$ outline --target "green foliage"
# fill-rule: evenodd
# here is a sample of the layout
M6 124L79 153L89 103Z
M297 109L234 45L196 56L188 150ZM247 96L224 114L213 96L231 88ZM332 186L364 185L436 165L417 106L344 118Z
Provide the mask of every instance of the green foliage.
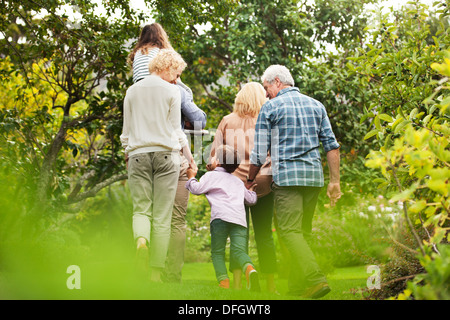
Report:
M123 88L130 85L129 70L126 61L128 51L127 42L138 34L139 24L143 17L132 10L127 1L119 1L109 8L104 16L96 16L96 3L89 1L62 1L37 3L33 1L5 1L1 8L0 23L2 27L1 54L6 57L1 66L2 87L11 94L6 95L0 110L2 155L11 171L26 179L33 188L30 201L42 210L48 204L59 207L76 202L93 195L104 186L116 180L125 169L119 139L121 131L121 111L124 92ZM126 19L116 19L111 15L121 11ZM75 12L76 18L65 12Z
M366 86L371 94L371 104L367 106L361 122L371 119L370 128L364 139L369 140L375 138L380 148L371 151L366 162L367 167L381 170L383 178L376 180L381 188L385 188L391 201L403 201L403 215L414 240L415 246L424 257L429 249L437 253L439 244L448 242L448 218L450 203L449 195L450 191L449 149L450 133L448 129L449 113L448 106L449 100L448 82L449 54L446 50L450 44L447 3L437 3L439 18L428 18L431 14L427 6L416 2L398 12L394 12L394 20L389 20L389 14L384 15L380 13L375 25L371 27L369 36L365 47L358 50L358 55L349 59L355 62L346 64L348 68L358 75L362 86Z
M387 16L379 16L378 26L373 27L371 40L366 49L360 49L360 56L351 59L358 65L348 64L349 68L360 75L360 81L369 87L372 93L372 103L360 121L371 119L372 130L367 133L365 140L376 136L380 147L379 151L373 150L366 163L368 167L379 168L386 180L381 185L392 187L390 196L396 201L403 201L408 214L412 215L425 227L432 225L436 232L436 237L431 237L427 240L430 245L439 243L444 236L440 230L448 214L449 196L448 144L449 140L448 123L448 114L446 110L447 89L436 87L439 82L443 83L446 79L440 80L440 75L433 69L442 69L440 62L446 54L443 48L450 44L447 31L442 29L433 38L434 42L429 44L430 28L426 21L427 16L427 6L416 4L407 10L397 13L395 22L388 22ZM446 19L444 13L440 19ZM416 244L421 247L421 240Z
M185 262L210 262L210 227L209 229L211 215L209 203L204 195L198 196L190 195L186 219L187 222L186 239Z
M426 300L450 300L450 291L449 287L450 279L450 247L448 244L439 246L439 254L434 252L430 252L426 255L420 258L420 262L426 271L427 272L418 276L412 281L408 283L408 288L399 299L411 297L408 295L412 294L415 299Z
M370 290L366 292L366 298L380 300L389 299L398 295L404 291L407 287L408 280L413 279L415 276L424 272L424 270L418 258L416 248L416 241L411 232L399 209L396 221L393 224L389 233L389 240L390 246L388 250L388 259L380 265L381 289ZM425 234L424 229L416 226L416 231L422 238Z
M154 6L157 19L167 30L174 46L188 62L189 67L183 75L191 85L200 87L199 94L206 91L205 101L199 104L207 109L209 104L230 111L236 93L240 85L252 80L258 81L264 70L271 64L277 63L286 65L292 72L297 84L303 88L308 88L306 73L321 65L312 63L311 58L319 58L327 59L326 44L334 44L339 47L352 47L358 38L362 36L361 31L365 26L366 18L362 13L365 1L356 3L352 1L340 1L331 7L325 1L317 1L312 6L299 1L282 1L274 2L258 0L241 2L234 0L229 1L206 1L199 3L180 3L176 1L147 1ZM311 82L323 78L317 69ZM208 123L213 127L218 123ZM222 91L227 87L231 91Z
M232 110L234 98L241 85L249 81L258 81L265 68L274 63L284 64L292 71L296 84L301 91L322 102L326 107L341 148L341 179L344 195L330 216L324 212L325 194L321 195L315 229L317 240L313 245L325 270L362 263L384 263L386 290L375 297L386 298L407 289L399 298L448 299L448 262L450 173L449 118L450 38L448 0L436 3L433 10L415 0L400 10L384 13L380 9L372 13L373 22L364 10L364 5L375 1L334 1L331 7L328 2L238 0L194 2L147 0L156 18L168 32L172 43L189 64L182 78L193 89L195 102L208 114L208 128L213 130L224 116ZM34 221L44 231L35 251L37 255L53 255L70 243L73 254L83 255L86 243L102 243L102 239L121 232L120 225L127 225L123 239L130 235L128 194L116 188L100 191L115 181L126 178L120 143L122 102L125 90L132 82L126 61L131 39L136 39L142 23L148 18L134 11L127 1L110 1L103 16L95 15L96 1L60 0L40 3L24 1L3 1L0 9L1 43L0 80L0 189L4 211L0 216L0 241L3 245L20 240ZM209 260L209 205L204 197L191 196L188 212L188 243L186 256L189 261ZM379 200L369 195L379 193L402 205L394 224L384 211L371 212L368 208ZM425 271L425 275L416 278L408 286L398 279ZM45 221L31 219L27 213L32 206ZM62 9L76 10L80 18L75 20ZM395 244L389 251L388 234ZM75 211L76 215L61 215L65 211ZM202 141L203 151L211 141ZM417 248L422 253L418 259L414 252ZM0 262L4 265L9 261L2 256ZM105 211L116 213L112 219ZM69 206L82 201L79 207ZM40 205L51 202L51 207Z
M291 70L296 84L302 92L322 102L328 111L334 131L340 144L344 163L350 170L342 170L342 181L350 189L360 192L376 191L371 178L361 179L360 172L365 169L362 160L369 152L371 144L362 140L369 125L359 122L360 115L371 97L367 91L359 86L359 80L345 66L347 59L359 46L369 19L364 9L365 4L375 1L335 1L331 7L325 0L308 3L301 1L279 1L275 2L262 0L242 1L208 1L198 2L158 1L148 1L154 7L157 19L167 30L173 45L187 61L188 67L182 76L184 81L193 88L195 101L208 115L207 128L214 130L224 115L231 112L234 99L241 86L249 81L259 81L264 70L271 64L284 64Z
M334 267L350 266L386 263L389 259L391 242L390 236L399 218L400 208L395 203L390 203L382 197L373 198L368 196L353 195L355 203L349 204L341 203L333 209L318 206L314 222L311 243L317 258L323 269L330 270Z

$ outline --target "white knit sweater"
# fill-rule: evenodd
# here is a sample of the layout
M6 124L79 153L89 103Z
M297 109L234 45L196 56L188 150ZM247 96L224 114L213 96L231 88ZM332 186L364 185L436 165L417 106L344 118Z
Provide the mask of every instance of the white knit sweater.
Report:
M147 77L131 86L127 91L124 102L123 131L120 137L121 141L126 153L130 156L134 154L140 153L160 151L178 151L188 143L187 138L181 128L180 120L181 116L181 97L179 89L176 85L171 84L155 75L151 75Z

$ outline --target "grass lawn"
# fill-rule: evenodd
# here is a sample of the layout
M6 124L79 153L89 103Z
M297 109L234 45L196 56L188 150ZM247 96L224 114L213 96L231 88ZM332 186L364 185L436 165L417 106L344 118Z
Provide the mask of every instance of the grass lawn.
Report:
M36 269L28 273L0 273L0 300L5 299L60 299L69 300L74 299L131 300L296 300L300 298L287 295L287 279L276 277L276 283L279 295L267 292L264 279L261 280L262 291L258 293L250 292L245 289L237 290L232 289L226 290L218 287L216 281L212 263L187 263L183 268L183 284L164 284L152 283L144 279L136 279L132 274L131 264L127 262L115 262L109 263L105 262L80 265L80 289L68 289L67 282L70 275L65 271L56 273L54 268ZM353 300L360 299L360 295L351 293L352 289L365 287L368 276L365 266L337 269L327 277L332 291L321 299L328 300Z
M279 294L274 294L267 292L265 285L265 280L262 275L261 284L261 293L248 292L246 289L236 290L224 290L217 287L214 271L212 264L202 263L192 263L185 265L183 273L183 284L184 290L172 299L211 299L212 296L216 299L227 300L239 299L248 300L291 300L300 298L287 295L288 288L287 285L287 280L276 276L276 283ZM328 300L351 300L358 299L361 297L350 292L353 289L365 287L368 276L365 266L336 269L334 273L328 276L329 283L332 291L321 299ZM245 282L242 287L245 288Z

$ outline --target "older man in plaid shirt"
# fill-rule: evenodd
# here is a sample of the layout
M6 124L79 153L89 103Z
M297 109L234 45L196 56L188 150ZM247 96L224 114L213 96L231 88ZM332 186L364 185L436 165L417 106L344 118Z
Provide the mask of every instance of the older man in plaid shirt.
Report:
M333 133L325 107L318 101L300 93L299 89L294 86L294 81L287 67L273 64L266 71L261 78L269 100L262 106L255 128L254 148L250 157L251 165L246 186L250 187L270 151L273 174L273 187L278 225L281 238L291 255L291 273L289 279L289 290L291 294L316 299L326 295L330 290L325 276L321 271L307 242L311 233L313 216L319 193L324 184L323 170L319 148L321 143L326 153L330 172L330 181L327 188L327 194L333 206L340 197L339 146Z

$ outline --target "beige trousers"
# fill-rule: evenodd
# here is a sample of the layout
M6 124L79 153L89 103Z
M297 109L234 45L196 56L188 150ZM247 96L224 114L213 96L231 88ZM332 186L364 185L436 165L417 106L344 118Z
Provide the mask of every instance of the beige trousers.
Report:
M166 265L163 276L164 281L169 282L181 282L182 274L182 270L184 263L184 255L186 239L186 215L189 198L189 191L185 186L188 179L187 174L187 170L189 166L187 159L183 156L181 156L181 164L175 199L173 208L171 224L171 229L169 247L166 261Z
M180 167L180 156L178 152L163 151L159 152L154 152L138 154L130 156L128 166L128 182L133 204L133 231L135 239L142 237L146 239L149 244L150 258L150 267L164 268L169 245L172 214L172 210L176 193Z

